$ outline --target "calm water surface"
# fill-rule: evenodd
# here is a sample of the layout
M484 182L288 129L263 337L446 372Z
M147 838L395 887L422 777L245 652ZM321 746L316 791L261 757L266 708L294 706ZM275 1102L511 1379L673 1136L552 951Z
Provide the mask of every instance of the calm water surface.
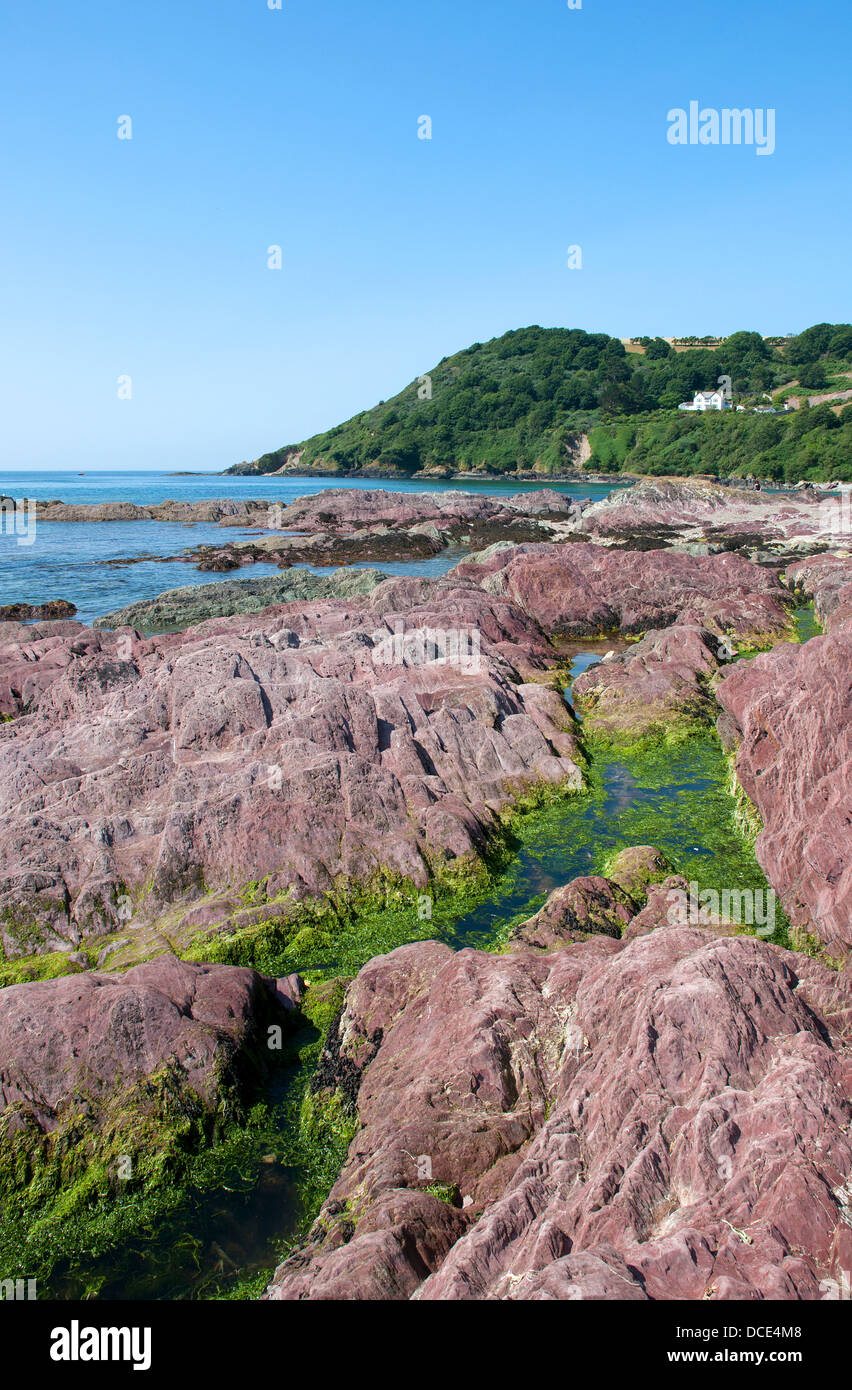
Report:
M198 545L249 539L258 532L254 529L141 521L97 523L39 523L33 545L18 545L18 538L0 529L0 606L21 602L38 603L61 597L77 605L79 620L90 623L95 617L173 588L221 581L223 575L203 572L180 560L148 558L126 567L113 567L104 562L145 556L170 558ZM160 473L32 473L0 471L0 493L15 498L58 499L72 504L123 501L146 505L168 500L191 501L224 498L278 502L284 505L329 487L380 488L396 492L444 492L454 490L491 496L510 495L548 485L489 482L350 480L307 478L247 478L215 474L184 477ZM440 575L460 560L461 552L449 552L409 563L385 563L381 568L392 574ZM554 484L554 489L572 498L603 498L611 489L603 484ZM281 575L275 564L258 564L240 570L240 577ZM328 571L310 566L302 566L318 574Z

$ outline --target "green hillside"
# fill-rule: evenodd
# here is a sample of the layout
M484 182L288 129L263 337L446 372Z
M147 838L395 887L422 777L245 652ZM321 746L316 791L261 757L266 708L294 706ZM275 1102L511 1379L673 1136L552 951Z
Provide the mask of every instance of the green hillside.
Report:
M717 346L676 351L661 338L632 339L630 352L619 339L580 330L524 328L456 353L394 397L301 444L285 446L227 471L234 473L272 473L282 468L343 474L366 471L391 477L444 472L559 474L577 469L579 459L588 471L678 474L708 473L723 476L752 474L781 481L852 479L852 404L838 413L826 404L778 415L739 413L688 414L676 409L699 389L715 389L719 376L730 376L736 405L781 405L788 396L852 390L852 324L819 324L791 339L767 341L756 332L737 332ZM592 455L586 459L583 437L587 435Z

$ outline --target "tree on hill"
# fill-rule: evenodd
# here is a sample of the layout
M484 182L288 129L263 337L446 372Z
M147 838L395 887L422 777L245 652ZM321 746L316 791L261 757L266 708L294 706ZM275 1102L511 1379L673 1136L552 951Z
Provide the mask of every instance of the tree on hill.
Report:
M797 377L805 390L821 390L834 362L847 360L852 351L852 325L818 324L775 347L755 331L737 331L718 345L695 338L688 352L676 353L662 337L644 339L646 352L628 354L621 339L577 329L521 328L445 358L429 372L430 392L425 398L416 380L395 396L296 446L287 446L231 471L267 473L285 466L343 472L375 467L381 472L411 477L426 466L503 472L532 467L558 472L570 466L579 437L604 427L619 441L615 453L595 434L607 467L626 467L640 471L729 473L739 470L767 477L814 476L823 467L831 477L852 469L851 422L804 411L772 421L749 414L695 418L677 413L677 406L701 390L715 389L721 376L730 376L741 399L759 399ZM619 421L631 421L629 447Z

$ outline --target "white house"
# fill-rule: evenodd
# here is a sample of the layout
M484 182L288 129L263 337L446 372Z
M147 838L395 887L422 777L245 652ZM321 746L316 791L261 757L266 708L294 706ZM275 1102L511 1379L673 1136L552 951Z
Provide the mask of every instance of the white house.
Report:
M693 403L682 403L678 408L683 411L689 411L728 410L732 408L732 403L726 396L723 391L718 390L710 392L696 391Z

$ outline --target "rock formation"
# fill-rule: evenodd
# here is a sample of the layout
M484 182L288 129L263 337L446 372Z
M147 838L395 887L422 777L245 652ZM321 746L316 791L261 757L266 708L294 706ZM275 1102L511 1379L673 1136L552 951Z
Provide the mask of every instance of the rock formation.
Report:
M360 1124L346 1162L305 1246L278 1268L267 1296L273 1299L818 1299L825 1280L840 1280L852 1261L850 1111L852 978L752 938L718 938L711 930L663 926L626 944L605 935L543 953L529 950L497 955L427 943L405 947L367 964L349 988L333 1049Z
M727 731L736 748L736 775L759 814L763 827L756 844L757 857L795 927L818 937L830 953L843 961L852 947L852 652L852 625L847 623L800 646L783 643L770 652L732 667L717 686L717 698L732 723Z
M368 593L387 576L374 569L339 569L328 575L318 576L306 570L294 570L282 577L251 578L192 585L163 592L154 599L141 601L96 618L94 628L107 629L129 626L150 633L188 627L215 617L261 612L270 607L288 602L326 598L343 598Z
M454 574L475 579L489 592L507 597L538 620L546 632L586 637L615 631L636 634L678 623L700 623L743 641L766 643L788 634L792 628L785 607L792 600L774 572L735 555L692 556L664 550L637 552L610 550L595 544L571 542L565 544L497 545L457 566Z
M217 619L183 633L145 640L131 629L102 634L74 623L9 628L0 633L0 677L6 711L20 716L1 726L0 796L6 809L0 830L0 899L3 945L9 955L67 947L117 926L129 901L141 920L153 920L173 903L263 880L268 898L289 900L390 875L424 886L453 866L473 866L499 833L499 816L518 797L543 786L578 789L582 783L571 716L557 690L540 681L552 652L538 626L506 601L474 588L442 587L417 604L404 581L388 581L363 600L287 604L258 617Z
M26 603L18 603L0 607L0 623L13 622L24 622L55 619L71 618L77 613L75 605L65 600L49 600L43 603L34 605Z
M633 739L651 734L670 736L701 723L711 723L718 710L708 682L734 651L724 639L695 624L677 623L666 629L651 631L627 650L589 668L572 685L575 709L582 715L586 730L615 739Z
M746 491L703 480L647 478L586 508L576 527L579 532L605 540L617 540L635 545L641 542L661 544L706 542L709 549L758 548L781 555L827 549L832 543L832 503L816 492L803 492L796 495Z

